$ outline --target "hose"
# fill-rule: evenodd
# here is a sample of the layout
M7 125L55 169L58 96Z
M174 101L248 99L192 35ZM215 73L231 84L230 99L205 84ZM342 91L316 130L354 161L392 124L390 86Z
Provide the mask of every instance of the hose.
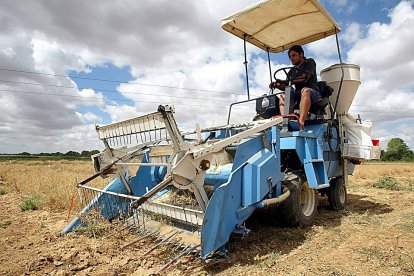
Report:
M287 199L290 195L290 190L286 187L284 187L283 190L283 192L279 197L268 199L263 200L262 203L263 203L265 208L267 208L271 206L277 205L281 203Z

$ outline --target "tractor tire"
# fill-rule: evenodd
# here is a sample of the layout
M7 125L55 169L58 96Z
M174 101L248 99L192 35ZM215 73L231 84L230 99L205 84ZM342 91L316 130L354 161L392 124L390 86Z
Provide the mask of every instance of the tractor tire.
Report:
M316 190L310 188L301 170L287 173L283 181L283 185L286 185L290 191L290 196L279 206L278 215L278 220L284 225L292 227L305 227L313 224L317 213L318 198Z
M338 177L340 178L333 179L330 184L330 186L327 193L329 205L330 208L334 210L342 210L346 207L347 201L347 190L344 181L342 177Z

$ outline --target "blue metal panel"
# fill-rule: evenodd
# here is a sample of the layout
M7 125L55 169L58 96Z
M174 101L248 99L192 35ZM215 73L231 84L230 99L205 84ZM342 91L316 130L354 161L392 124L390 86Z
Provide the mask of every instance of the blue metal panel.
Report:
M305 147L304 138L300 137L282 137L280 140L280 149L283 150L296 150L297 153L300 161L303 165L303 162L305 154Z
M164 172L159 172L164 168L158 167L140 166L135 176L131 177L130 184L133 195L140 196L144 195L148 191L154 187L162 180ZM149 151L147 151L143 158L142 163L149 163Z
M244 222L244 218L238 218L236 211L241 207L241 191L240 184L242 181L242 166L232 172L228 182L217 188L217 189L211 197L208 203L203 222L201 237L202 242L201 255L202 258L206 258L211 253L226 244L231 233L236 229L236 225L240 225ZM250 207L245 214L246 218L254 211L254 207Z
M307 180L310 188L316 189L319 185L324 184L328 184L329 182L325 169L322 151L320 147L317 139L306 138L308 139L304 139L305 147L305 154L303 162L304 162L304 166Z
M275 157L276 161L275 169L278 173L277 179L272 179L275 188L271 197L277 197L281 195L281 181L282 181L284 177L284 173L281 172L281 164L280 143L280 135L279 126L273 126L269 132L268 130L268 136L267 134L269 145L271 145L271 150Z
M215 131L215 139L223 139L225 138L236 134L236 131L233 129L223 129Z
M339 140L337 130L335 127L331 126L329 130L328 129L329 126L326 124L323 126L325 127L324 130L327 134L329 133L331 137L326 137L325 141L323 141L322 148L324 152L331 152L333 151L338 152L340 151L339 144Z
M235 135L236 133L235 129L220 129L218 130L202 132L201 135L202 139L205 139L211 135L212 135L212 139L223 139L230 136ZM189 135L186 135L186 138L190 138L190 136L193 140L195 139L195 135L193 134Z
M219 186L212 195L207 206L204 218L201 236L202 244L201 253L201 257L205 258L212 253L226 244L231 233L237 231L258 205L260 200L269 195L270 189L268 178L272 176L272 183L275 196L279 196L281 192L281 182L283 174L280 170L280 154L278 140L278 131L275 127L273 133L269 131L267 134L268 143L273 152L263 148L263 140L261 136L254 137L239 144L236 152L234 164L241 164L231 172L227 182Z
M215 188L228 181L230 174L231 173L233 164L231 162L230 164L226 164L218 167L213 167L206 171L205 178L205 184L215 186Z
M305 173L310 187L316 189L319 185L328 183L329 182L325 167L323 156L322 147L324 144L324 139L323 137L324 131L323 125L314 125L306 127L305 131L300 131L292 132L289 137L281 137L281 150L295 150L300 161L304 166Z
M277 166L275 155L266 149L264 149L253 156L249 159L246 165L243 170L242 187L242 206L245 207L253 204L263 199L265 195L269 193L270 189L270 185L277 182L281 180L281 176L280 170Z
M242 140L237 146L237 150L234 158L233 169L234 170L239 167L243 164L255 154L259 151L264 148L263 144L263 140L261 135L256 135L258 136L250 137L252 138Z

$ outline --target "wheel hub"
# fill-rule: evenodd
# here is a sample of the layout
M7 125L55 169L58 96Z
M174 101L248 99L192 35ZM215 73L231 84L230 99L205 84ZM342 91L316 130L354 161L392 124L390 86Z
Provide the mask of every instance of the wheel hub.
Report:
M300 194L300 202L302 210L302 213L306 216L311 216L313 212L315 203L315 194L313 190L309 188L308 183L309 182L305 182L304 184L303 182L302 188Z
M346 191L344 185L341 185L339 189L339 199L341 203L345 203L346 199Z

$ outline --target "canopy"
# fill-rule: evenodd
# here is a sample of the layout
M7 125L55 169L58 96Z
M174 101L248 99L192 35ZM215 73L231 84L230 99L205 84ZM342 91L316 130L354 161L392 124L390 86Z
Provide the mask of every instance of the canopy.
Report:
M295 44L302 45L321 39L334 34L340 31L340 27L321 4L318 0L267 0L259 2L221 20L223 29L243 39L246 35L246 41L251 43L256 46L274 53L281 52L288 49Z

